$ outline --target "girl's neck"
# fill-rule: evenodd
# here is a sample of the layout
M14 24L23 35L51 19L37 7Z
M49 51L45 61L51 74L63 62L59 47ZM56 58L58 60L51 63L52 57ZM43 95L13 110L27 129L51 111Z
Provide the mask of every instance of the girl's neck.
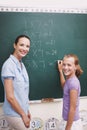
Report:
M76 77L76 75L74 74L70 76L66 76L66 79L69 79L73 77Z

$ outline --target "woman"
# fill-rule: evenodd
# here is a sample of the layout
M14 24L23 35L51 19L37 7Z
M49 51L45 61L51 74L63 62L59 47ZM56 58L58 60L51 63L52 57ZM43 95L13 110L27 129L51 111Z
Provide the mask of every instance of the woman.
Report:
M77 56L73 54L68 54L70 55L65 55L63 59L63 60L58 62L58 67L60 75L60 79L61 85L63 89L63 111L62 115L63 117L63 121L60 123L59 130L82 130L82 126L81 121L79 115L79 97L81 92L80 83L78 79L78 78L82 73L83 72L79 64L79 60Z
M27 130L29 129L31 116L29 110L29 101L28 97L29 93L29 80L27 72L25 67L22 61L22 58L26 56L28 54L30 47L30 38L28 36L24 35L21 35L17 37L14 44L14 52L10 56L5 62L2 67L1 76L4 87L5 93L5 99L3 107L4 112L5 116L6 119L9 125L16 130Z

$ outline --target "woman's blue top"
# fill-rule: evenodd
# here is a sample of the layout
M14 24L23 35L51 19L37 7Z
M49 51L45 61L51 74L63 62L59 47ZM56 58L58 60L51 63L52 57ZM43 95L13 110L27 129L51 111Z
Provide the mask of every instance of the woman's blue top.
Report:
M1 76L3 84L4 86L4 79L9 78L11 78L13 82L14 94L16 99L26 114L27 114L27 113L29 109L29 78L25 67L22 61L18 62L20 61L15 57L12 55L10 55L10 56L5 62L2 67L1 74ZM20 116L12 107L8 101L7 102L6 96L5 94L5 98L3 108L5 114L11 116Z

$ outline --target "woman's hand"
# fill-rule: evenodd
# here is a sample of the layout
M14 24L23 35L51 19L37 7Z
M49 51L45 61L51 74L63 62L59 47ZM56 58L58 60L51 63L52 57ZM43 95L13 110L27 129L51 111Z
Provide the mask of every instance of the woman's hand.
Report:
M31 121L31 115L29 111L28 112L28 117Z
M23 116L22 114L22 119L26 127L29 128L30 126L30 122L31 118L30 114L26 115L25 113Z

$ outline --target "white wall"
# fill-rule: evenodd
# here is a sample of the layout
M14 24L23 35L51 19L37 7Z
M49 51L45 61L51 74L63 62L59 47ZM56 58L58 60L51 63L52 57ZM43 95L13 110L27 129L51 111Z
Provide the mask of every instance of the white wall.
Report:
M34 101L30 101L30 109L29 107L32 116L32 120L35 118L40 118L43 123L43 128L48 120L49 119L54 118L58 120L58 124L61 120L62 118L62 99L54 99L54 101L52 102L43 102L42 104L40 100ZM87 130L87 97L81 97L80 100L80 114L83 120L83 122L84 130ZM0 110L0 114L2 117L3 112L2 108L2 104L1 103ZM85 111L86 113L86 114L84 113ZM6 129L1 129L4 130Z
M46 8L50 7L54 7L55 9L55 7L60 8L82 8L87 9L87 4L86 0L14 0L16 1L10 0L1 0L0 2L0 6L14 6L18 7L16 6L25 7L48 7Z
M37 117L42 119L44 123L44 126L46 124L47 120L51 118L55 118L58 119L59 123L62 119L62 99L57 99L53 102L51 102L47 103L49 102L45 103L47 102L43 103L38 103L38 101L35 103L31 103L30 106L30 111L32 115L32 119L33 118ZM87 97L80 97L80 115L83 121L83 126L84 130L87 130ZM86 114L84 113L86 110Z

